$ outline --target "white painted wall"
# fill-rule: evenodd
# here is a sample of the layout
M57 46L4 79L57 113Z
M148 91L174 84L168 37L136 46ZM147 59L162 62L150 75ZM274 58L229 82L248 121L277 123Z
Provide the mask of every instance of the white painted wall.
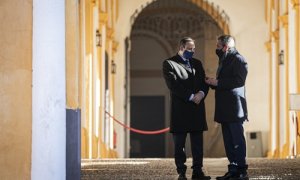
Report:
M65 64L65 1L59 0L33 0L33 69L32 112L33 116L32 125L32 164L31 175L33 180L62 180L66 178L66 111Z
M268 141L269 123L270 119L269 114L269 78L268 55L264 45L268 38L268 29L267 24L265 21L265 2L261 0L254 0L250 1L244 0L209 0L226 12L230 19L230 33L236 38L237 48L241 54L245 57L248 62L249 68L249 72L246 83L249 117L250 121L245 124L245 131L263 131L263 151L266 152L268 147ZM136 10L140 10L142 5L146 6L147 2L151 2L151 0L135 0L133 1L119 1L119 18L116 25L116 40L120 43L118 49L116 56L118 67L125 67L125 54L124 41L126 37L130 36L131 26L130 19ZM118 79L116 82L116 93L117 99L121 99L124 94L120 93L124 83L123 76L125 72L125 68L118 68ZM116 114L123 114L122 101L117 101L115 107L121 107L116 110Z

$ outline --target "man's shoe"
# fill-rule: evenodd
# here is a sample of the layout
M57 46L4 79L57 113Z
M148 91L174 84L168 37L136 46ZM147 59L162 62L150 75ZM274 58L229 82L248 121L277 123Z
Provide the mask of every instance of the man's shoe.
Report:
M234 176L229 172L228 172L223 176L216 177L216 180L228 180L232 177Z
M231 177L231 178L228 179L231 180L249 180L249 178L247 172L243 172L245 173L240 173L236 175Z
M185 173L179 173L178 178L178 180L187 180Z
M229 179L231 180L248 180L249 178L247 173L248 165L243 165L245 166L240 166L237 168L237 172Z
M203 172L204 171L193 171L192 178L194 180L209 180L212 178L209 176L205 176Z

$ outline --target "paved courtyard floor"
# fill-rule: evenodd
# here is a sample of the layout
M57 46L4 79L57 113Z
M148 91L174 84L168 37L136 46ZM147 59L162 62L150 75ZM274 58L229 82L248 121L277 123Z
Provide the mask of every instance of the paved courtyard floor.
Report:
M157 180L177 179L177 175L173 159L161 158L163 159L112 159L90 160L82 160L81 167L81 180L115 180L124 179ZM274 179L291 180L300 180L300 158L296 159L275 159L255 158L247 159L249 166L248 174L250 179L266 179L270 180ZM213 180L217 176L223 175L227 170L228 161L224 158L206 158L204 161L204 167L203 169L206 174L211 176ZM191 180L191 175L192 171L191 166L191 159L188 159L187 164L188 167L187 172L187 178Z

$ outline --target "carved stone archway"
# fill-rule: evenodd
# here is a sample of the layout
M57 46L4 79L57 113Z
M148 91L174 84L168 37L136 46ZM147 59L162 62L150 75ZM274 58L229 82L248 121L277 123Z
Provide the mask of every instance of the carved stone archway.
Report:
M131 49L132 58L130 58L131 64L141 64L142 69L131 68L131 79L134 80L138 78L139 80L143 78L142 83L146 83L150 79L156 78L158 82L162 82L161 64L163 60L174 55L178 50L178 42L183 37L190 36L196 40L196 50L195 57L201 60L205 68L207 76L215 76L217 65L217 61L214 52L217 35L229 33L229 19L227 15L217 7L210 3L200 0L157 0L151 2L137 10L131 18L132 25L131 38L132 47L141 47L147 44L147 38L151 37L151 41L156 41L158 46L160 46L161 52L166 54L166 57L162 58L157 61L156 54L160 52L153 52L150 56L155 60L149 69L142 66L143 61L145 53L141 52L139 58L139 52L135 52L135 48ZM211 90L206 100L207 120L208 121L209 131L205 134L204 145L205 156L210 157L216 157L225 156L225 152L218 149L223 149L222 135L220 127L215 125L213 120L214 108L214 94ZM166 142L166 157L172 157L172 139L168 136ZM161 95L168 99L168 91L164 85L152 84L160 89ZM131 85L131 90L138 88L146 84L136 84ZM151 96L153 92L143 92L139 94L144 94ZM169 122L168 110L166 112L166 122ZM170 107L169 102L166 101L166 110ZM141 41L142 38L146 40L142 44ZM145 49L145 51L151 51L154 49ZM187 141L187 148L189 152L189 144ZM134 83L139 81L130 81ZM139 41L138 45L134 44ZM143 74L143 76L136 76Z

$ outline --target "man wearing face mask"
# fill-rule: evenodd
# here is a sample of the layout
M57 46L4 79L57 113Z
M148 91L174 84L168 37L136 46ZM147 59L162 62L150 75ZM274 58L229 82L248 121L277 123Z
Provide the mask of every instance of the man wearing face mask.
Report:
M221 124L224 143L226 154L229 161L228 172L223 176L215 178L218 180L234 180L236 179L241 180L248 179L247 171L248 167L246 163L246 146L243 126L243 122L248 119L247 107L245 95L245 83L248 71L247 63L242 55L241 56L235 48L235 42L233 37L229 35L223 35L218 38L216 53L219 59L219 65L217 72L216 78L207 78L206 83L210 85L215 91L215 121Z
M193 163L192 168L193 170L192 179L201 179L205 180L210 178L209 176L205 176L202 170L203 162L203 131L207 131L207 126L205 114L205 107L204 100L208 92L209 87L205 82L205 73L201 61L193 58L195 48L195 44L193 38L185 37L180 42L179 52L174 56L168 59L163 62L163 73L168 89L169 87L171 98L171 113L170 132L172 133L174 142L174 150L175 162L179 176L178 179L186 179L186 175L185 175L187 167L185 164L186 161L185 146L186 137L188 133L190 134Z

